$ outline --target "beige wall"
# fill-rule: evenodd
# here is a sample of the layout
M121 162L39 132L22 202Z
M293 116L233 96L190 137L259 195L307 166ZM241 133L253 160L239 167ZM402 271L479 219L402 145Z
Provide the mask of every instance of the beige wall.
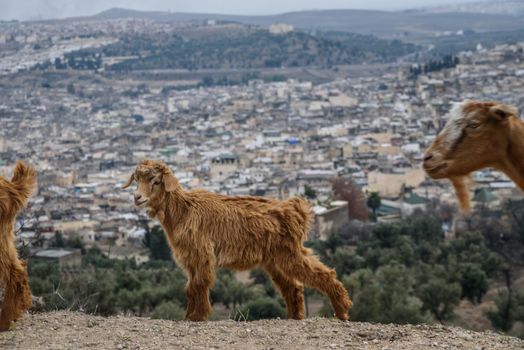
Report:
M99 223L95 221L85 221L77 220L79 221L59 222L54 223L54 227L56 231L60 231L65 233L70 232L75 232L82 229L94 229Z
M387 174L376 171L368 173L368 186L367 190L371 192L378 192L382 196L396 196L400 195L403 184L405 186L417 187L424 181L425 177L424 171L421 168L409 170L403 174Z
M314 227L311 233L310 238L315 239L326 240L331 234L335 233L343 226L349 222L348 205L347 203L330 209L323 213L315 215Z
M394 146L380 146L375 150L381 155L397 155L401 154L401 150L400 147Z
M211 178L215 181L222 181L227 178L230 174L238 170L239 166L239 164L238 159L237 161L230 163L227 162L223 163L218 163L212 162L210 166L210 174Z
M353 153L353 145L352 147L351 143L346 143L342 148L343 156L344 158L348 158L352 157Z

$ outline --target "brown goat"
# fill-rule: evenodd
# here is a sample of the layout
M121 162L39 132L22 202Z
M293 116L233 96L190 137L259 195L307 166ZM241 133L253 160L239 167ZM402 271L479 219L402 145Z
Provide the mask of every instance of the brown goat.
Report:
M0 176L0 277L2 281L4 289L4 299L0 316L0 331L5 331L9 329L12 321L19 319L24 311L30 308L32 303L31 293L28 281L27 271L25 262L19 260L15 244L15 240L14 227L17 214L26 204L36 184L36 173L34 169L19 161L16 163L11 182Z
M352 303L345 288L336 278L336 272L322 264L303 244L310 228L311 212L309 205L303 199L295 198L285 201L251 196L231 197L202 190L184 191L169 168L162 162L146 160L140 163L124 188L129 187L133 181L138 182L134 197L136 206L148 208L149 218L157 218L163 227L175 259L180 263L188 276L186 318L195 321L205 321L212 310L209 298L209 291L215 281L215 268L220 267L243 270L259 266L267 272L285 299L288 318L304 319L304 306L303 283L320 290L329 297L337 317L346 321Z
M484 102L467 100L453 107L450 113L450 118L444 128L426 152L423 166L428 175L434 179L448 178L452 181L463 210L468 212L470 204L467 180L470 173L483 168L492 167L503 172L518 185L520 189L524 191L524 122L519 119L518 112L515 107L495 102Z

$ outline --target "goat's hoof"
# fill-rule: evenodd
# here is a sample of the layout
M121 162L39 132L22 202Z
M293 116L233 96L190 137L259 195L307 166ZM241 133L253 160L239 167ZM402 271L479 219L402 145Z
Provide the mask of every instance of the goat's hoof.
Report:
M187 315L185 319L189 321L198 322L206 321L208 317L199 315L191 314L189 315Z
M349 318L348 314L336 314L335 316L342 321L348 321L349 319Z

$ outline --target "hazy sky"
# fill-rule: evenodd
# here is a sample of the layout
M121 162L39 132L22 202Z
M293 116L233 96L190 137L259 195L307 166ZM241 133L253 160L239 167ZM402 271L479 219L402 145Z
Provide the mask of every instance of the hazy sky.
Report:
M120 7L132 9L181 12L221 13L234 14L272 14L310 9L380 9L391 10L465 2L469 0L337 0L0 0L0 20L17 19L21 20L36 19L59 18L77 16L92 15L112 7Z

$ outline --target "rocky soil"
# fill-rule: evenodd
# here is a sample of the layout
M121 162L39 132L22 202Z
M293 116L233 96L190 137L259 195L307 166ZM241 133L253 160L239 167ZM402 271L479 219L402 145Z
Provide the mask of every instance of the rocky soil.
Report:
M29 315L20 320L12 331L0 333L0 349L18 349L22 350L43 349L220 349L389 349L415 350L424 349L505 349L524 349L524 341L492 332L475 332L454 327L418 325L386 325L352 322L343 322L331 319L313 318L301 321L287 320L269 320L249 322L221 321L195 323L182 321L151 320L146 318L128 317L111 317L107 318L71 312L54 312Z

